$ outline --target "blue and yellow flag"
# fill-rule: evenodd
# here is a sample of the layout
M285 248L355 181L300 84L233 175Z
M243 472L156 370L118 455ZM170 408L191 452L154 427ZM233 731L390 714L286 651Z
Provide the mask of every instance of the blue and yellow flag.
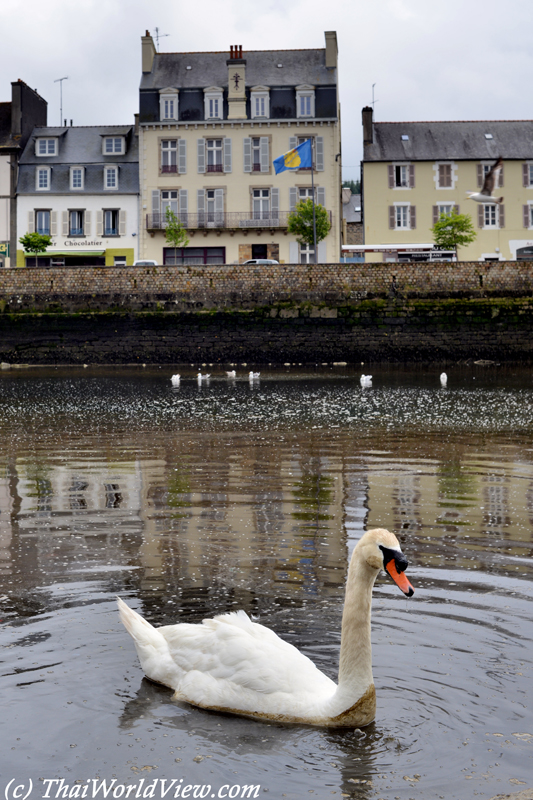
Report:
M308 168L312 168L312 140L308 139L298 146L277 158L273 162L276 174L286 170L292 170Z

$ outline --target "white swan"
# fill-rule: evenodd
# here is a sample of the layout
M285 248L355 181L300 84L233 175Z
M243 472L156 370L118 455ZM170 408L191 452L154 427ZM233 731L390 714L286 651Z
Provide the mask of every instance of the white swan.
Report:
M404 573L408 563L395 535L384 529L376 529L365 533L354 549L348 572L342 627L338 685L318 669L311 660L268 628L251 621L244 611L221 615L198 624L183 623L155 628L118 598L120 617L133 639L143 669L147 677L174 690L174 699L205 708L261 719L335 727L361 727L374 720L376 706L371 661L371 602L373 585L380 570L384 568L408 597L415 592Z
M260 376L260 372L256 372L250 371L249 374L249 381L251 382L255 380L259 380Z
M171 376L171 383L173 387L179 386L180 384L180 374L175 374Z
M233 371L226 371L227 378L234 379L232 378L236 378L236 370L231 370Z
M441 386L445 387L447 384L447 374L444 372L442 372L440 376L440 380Z
M362 374L360 379L360 383L362 387L371 387L372 385L372 376L370 375L366 375Z
M197 373L197 378L198 384L201 384L203 380L204 381L209 381L210 377L210 374L203 374L200 372Z

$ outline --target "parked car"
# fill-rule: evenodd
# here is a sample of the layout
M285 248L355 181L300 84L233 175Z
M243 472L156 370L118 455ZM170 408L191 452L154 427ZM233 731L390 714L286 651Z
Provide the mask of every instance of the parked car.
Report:
M138 260L134 262L133 266L158 266L158 262L154 260L149 260L146 259L142 260Z
M244 262L243 261L244 265L267 265L278 264L280 263L276 260L272 259L252 259Z

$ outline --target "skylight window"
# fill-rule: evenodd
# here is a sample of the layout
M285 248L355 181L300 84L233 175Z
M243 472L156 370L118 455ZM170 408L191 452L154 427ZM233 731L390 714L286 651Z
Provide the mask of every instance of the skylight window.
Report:
M486 139L489 140L493 139L493 135L490 133L486 133L484 134Z
M402 134L401 137L402 141L409 141L409 135L405 134Z

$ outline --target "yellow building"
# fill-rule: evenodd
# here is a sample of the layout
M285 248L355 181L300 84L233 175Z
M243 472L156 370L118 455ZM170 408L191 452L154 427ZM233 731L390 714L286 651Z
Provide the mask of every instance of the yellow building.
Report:
M316 247L319 262L339 261L342 222L340 140L337 81L337 33L325 32L325 49L253 51L243 53L242 47L232 46L229 52L157 53L149 32L142 39L142 79L140 89L140 165L141 195L140 258L168 264L241 263L249 259L266 258L288 263L313 261L313 248L302 246L287 231L287 216L299 200L312 196L312 176L316 200L329 211L332 226L327 238ZM313 177L310 168L274 174L273 160L307 139L313 140ZM187 230L190 245L176 252L165 241L166 208L171 208Z
M417 122L374 122L372 108L363 108L364 157L362 167L362 182L365 248L381 247L381 252L367 252L367 261L396 260L409 257L408 249L430 245L433 240L431 228L442 212L447 213L453 208L471 216L477 236L472 244L459 248L459 259L486 261L533 259L533 121ZM479 192L486 173L500 155L505 163L493 195L504 198L501 203L478 203L468 198L468 192Z

